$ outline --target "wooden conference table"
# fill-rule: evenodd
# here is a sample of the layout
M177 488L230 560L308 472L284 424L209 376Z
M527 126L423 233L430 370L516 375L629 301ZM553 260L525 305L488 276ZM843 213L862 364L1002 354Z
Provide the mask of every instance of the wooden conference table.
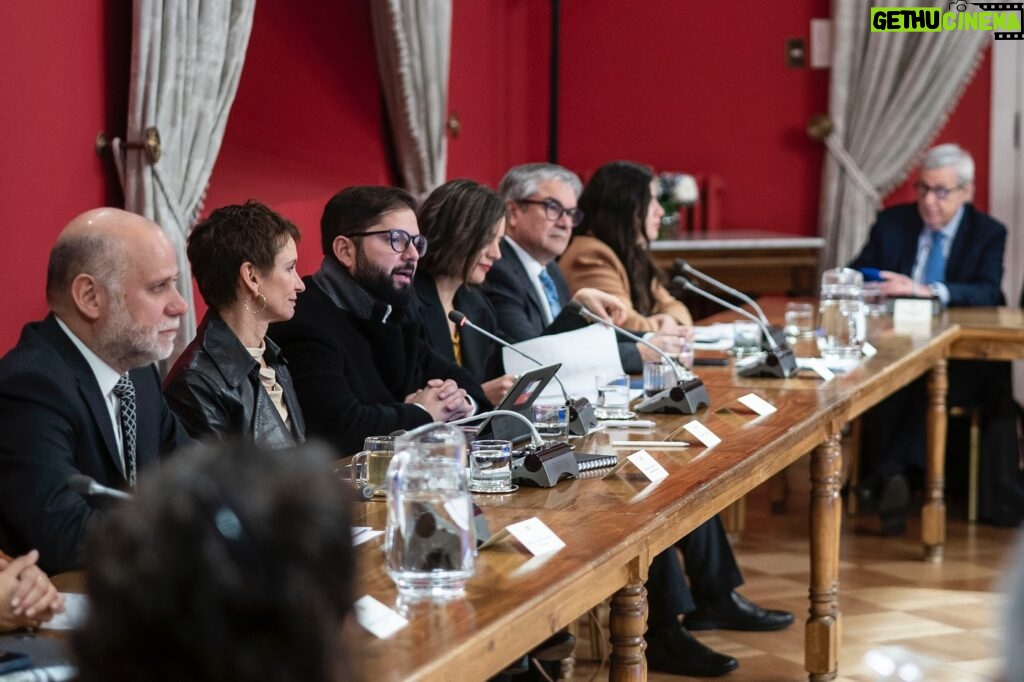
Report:
M598 431L576 447L580 451L629 455L635 448L612 448L611 439L661 440L690 420L697 419L723 440L717 446L648 451L669 471L669 477L655 484L635 476L567 481L549 489L522 488L506 496L476 496L494 533L514 522L537 516L567 544L559 552L534 558L512 541L480 552L465 598L444 604L399 605L395 587L384 571L379 538L358 546L361 580L357 594L368 594L409 616L410 624L384 641L360 632L366 680L484 680L612 594L610 628L612 646L610 680L645 680L642 636L646 626L646 594L643 586L652 557L801 456L811 452L809 617L805 625L805 660L810 680L832 680L837 674L839 643L838 570L840 527L840 435L843 425L926 372L930 375L928 492L923 512L923 538L928 558L940 559L945 529L941 457L936 454L945 444L946 357L1020 357L1024 348L1024 314L1008 309L950 311L934 321L930 334L915 336L895 335L885 317L874 322L870 339L879 353L829 382L803 375L785 380L739 378L728 368L700 368L712 405L693 416L657 415L655 429ZM386 504L377 500L358 507L355 524L384 528ZM759 417L736 400L752 392L778 407L777 413ZM782 300L765 305L772 318L782 310Z

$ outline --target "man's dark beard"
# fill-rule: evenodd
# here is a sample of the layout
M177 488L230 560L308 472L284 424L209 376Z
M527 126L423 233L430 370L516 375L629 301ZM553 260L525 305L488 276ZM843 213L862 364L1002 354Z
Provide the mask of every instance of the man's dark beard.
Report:
M352 274L357 283L373 296L396 308L404 309L408 306L412 291L411 283L397 288L392 278L391 272L383 270L365 258L361 250L357 250L355 267Z

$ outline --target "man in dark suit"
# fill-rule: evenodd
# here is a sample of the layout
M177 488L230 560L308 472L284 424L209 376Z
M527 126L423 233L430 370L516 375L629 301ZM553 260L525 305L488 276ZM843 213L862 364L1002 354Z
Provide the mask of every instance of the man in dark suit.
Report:
M39 566L51 573L80 568L83 538L103 518L103 503L68 489L69 476L83 474L106 486L133 488L138 474L189 439L163 400L159 375L153 363L169 356L186 304L175 287L179 271L173 248L158 226L140 216L106 207L79 215L64 229L50 255L45 293L51 312L43 321L26 325L16 347L0 361L0 525L0 546L17 556L37 547L40 553Z
M926 152L915 188L919 197L916 203L895 206L880 213L862 252L851 262L850 267L880 269L882 295L890 297L913 296L937 298L944 306L996 306L1006 303L1001 289L1006 229L1001 223L977 209L971 202L974 191L974 163L968 152L953 144L943 144ZM856 491L868 508L878 507L884 534L903 534L910 491L906 474L919 475L925 464L925 384L923 378L900 391L869 412L863 422L862 451L866 474ZM970 361L949 364L949 405L978 405L986 402L1006 380L1008 369L1005 363Z
M403 190L384 187L351 187L336 194L326 205L320 226L324 260L317 273L305 278L306 290L298 299L293 319L272 325L268 335L277 340L287 357L309 435L324 438L346 453L361 451L365 437L418 426L434 421L451 421L491 407L479 384L461 367L438 356L430 347L420 324L406 315L418 260L426 252L427 242L418 230L413 197Z
M570 299L568 286L555 260L567 248L572 229L582 217L576 204L583 187L578 177L566 168L551 164L528 164L510 169L498 188L507 205L507 234L501 246L502 258L494 264L485 281L483 289L494 305L501 332L515 342L577 328L584 324L579 316L564 308ZM744 630L775 630L787 627L794 621L791 613L760 608L734 590L744 582L722 525L717 515L676 543L686 557L685 569L691 585L685 582L674 547L653 558L647 584L649 609L646 654L650 669L682 675L722 676L739 666L735 658L714 651L692 637L688 631L721 628ZM634 373L642 370L642 359L654 352L633 342L618 343L624 369ZM606 304L605 296L618 303L616 298L595 289L580 289L574 298L589 308ZM609 304L607 314L615 312ZM681 625L678 616L685 614Z

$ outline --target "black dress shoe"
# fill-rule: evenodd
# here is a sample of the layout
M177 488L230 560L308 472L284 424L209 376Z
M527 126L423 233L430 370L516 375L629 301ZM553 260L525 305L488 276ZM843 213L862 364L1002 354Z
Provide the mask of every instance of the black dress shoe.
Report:
M724 675L738 668L738 661L733 657L718 653L696 640L682 625L657 632L644 634L647 644L646 657L649 670L678 675L705 677L716 677Z
M794 621L793 614L787 611L765 609L753 603L735 591L710 600L695 598L697 606L696 610L685 616L685 626L692 630L725 629L747 631L770 631L788 628Z
M902 475L896 475L891 477L885 482L879 500L878 507L881 523L881 535L886 536L900 536L904 534L906 529L907 508L909 503L910 491L907 479Z

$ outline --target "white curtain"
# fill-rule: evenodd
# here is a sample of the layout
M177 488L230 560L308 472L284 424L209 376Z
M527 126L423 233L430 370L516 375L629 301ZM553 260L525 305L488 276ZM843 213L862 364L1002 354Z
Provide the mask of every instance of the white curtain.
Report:
M821 265L826 268L846 263L862 249L883 197L905 179L941 128L971 78L991 38L991 31L944 31L940 33L894 33L870 32L870 8L881 6L936 6L931 0L832 0L834 41L829 110L833 128L825 142L829 151L824 161L819 230L826 243Z
M160 225L174 244L181 273L179 288L189 305L177 342L177 352L193 337L196 324L190 270L185 251L187 236L201 210L207 186L222 141L230 107L234 99L252 27L255 0L133 0L133 41L127 140L140 140L148 127L156 127L161 139L162 155L153 163L142 149L126 149L118 140L113 143L125 196L125 209L145 216Z
M371 0L371 8L377 63L403 187L421 199L445 181L447 146L446 132L452 5L451 0Z

